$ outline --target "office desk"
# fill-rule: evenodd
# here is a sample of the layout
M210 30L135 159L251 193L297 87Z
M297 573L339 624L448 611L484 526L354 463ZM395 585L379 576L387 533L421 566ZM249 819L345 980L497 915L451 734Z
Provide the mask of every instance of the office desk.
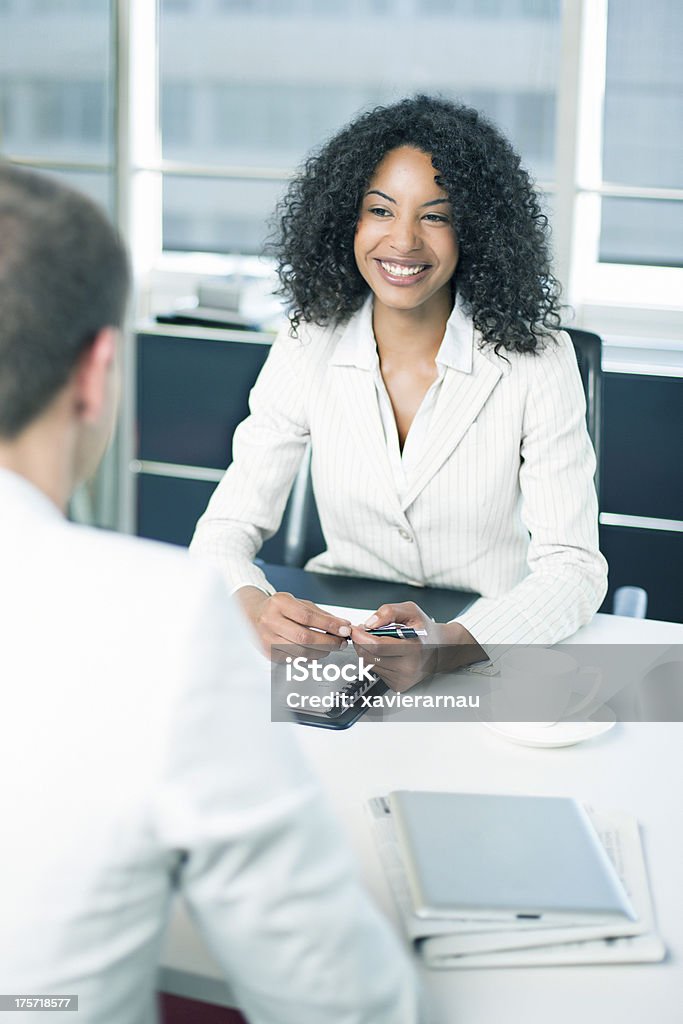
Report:
M683 772L683 723L622 723L598 739L574 747L549 750L527 748L507 743L477 723L364 723L362 719L348 731L339 733L288 725L273 726L294 729L300 744L320 777L356 851L366 885L386 914L399 924L374 846L364 805L367 798L398 788L413 788L573 796L604 809L619 808L634 814L641 823L659 931L670 953L663 964L491 970L420 971L429 1001L429 1024L519 1024L612 1024L680 1024L682 1018L683 972L683 819L678 785ZM181 907L176 908L163 955L160 988L170 993L230 1006L230 994ZM632 620L599 615L572 639L578 643L683 643L683 625Z

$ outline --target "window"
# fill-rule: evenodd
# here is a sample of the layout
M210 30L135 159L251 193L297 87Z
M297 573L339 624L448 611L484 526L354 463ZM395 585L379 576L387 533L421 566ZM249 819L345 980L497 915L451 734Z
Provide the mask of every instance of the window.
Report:
M638 188L663 189L683 189L683 62L681 58L681 41L683 37L683 5L677 0L651 0L647 4L634 0L610 0L608 14L603 149L603 179L607 184L631 187L637 194ZM609 196L603 199L600 241L600 260L613 262L673 266L683 265L683 201L667 201L666 197L640 198Z
M194 115L197 109L196 98L196 90L191 82L176 81L164 84L161 105L161 133L165 148L169 152L173 152L174 148L181 154L181 158L185 155L184 151L193 147L197 119Z
M656 266L683 267L683 202L629 198L605 197L602 202L599 258L602 262Z
M69 171L51 171L43 168L43 173L52 174L63 181L72 188L85 194L104 209L113 220L115 205L112 184L112 177L108 174L73 170Z
M284 184L280 182L251 180L225 180L177 175L164 177L163 198L163 231L167 247L174 250L257 254L261 252L269 232L269 222Z
M603 174L605 181L635 186L681 187L683 174L683 61L681 57L681 43L683 39L683 5L677 0L650 0L647 4L634 0L610 0L608 15L607 67L605 88Z
M16 0L8 13L3 15L0 7L0 67L2 71L0 103L3 127L0 143L3 153L36 159L45 163L101 164L103 173L112 155L112 89L110 4L106 0Z
M13 113L14 105L10 97L11 84L0 77L0 141L5 140L5 144L13 138L14 132Z
M560 3L466 2L347 0L270 2L266 0L221 0L213 7L196 3L188 7L164 4L160 16L161 125L174 127L162 137L163 158L205 168L253 168L257 175L271 174L274 195L284 187L286 176L311 150L361 110L420 91L436 92L481 106L516 142L537 179L553 181L555 113L559 61ZM205 217L203 190L174 187L166 175L164 223L186 224L187 237L173 236L174 247L214 250L218 221L229 252L246 245L249 252L266 233L265 187L253 208L245 200L236 216L234 186L212 187L213 220ZM196 98L190 131L177 131L179 95L192 88ZM164 231L164 248L171 247L171 237Z
M113 112L114 72L112 64L112 9L108 0L0 0L0 155L27 162L46 173L56 175L101 205L113 219L118 204L114 191L113 162L115 158ZM117 493L119 478L115 448L111 449L94 484L80 491L73 508L73 514L101 525L112 526L119 522Z
M80 82L40 81L31 84L31 104L33 111L33 125L35 138L43 142L56 143L80 143L97 146L105 141L106 132L103 82L91 81Z

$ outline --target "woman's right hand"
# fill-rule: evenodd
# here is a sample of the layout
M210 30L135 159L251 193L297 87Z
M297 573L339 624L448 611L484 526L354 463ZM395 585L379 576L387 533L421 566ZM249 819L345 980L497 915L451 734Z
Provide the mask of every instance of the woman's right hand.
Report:
M295 598L292 594L281 592L270 595L255 587L249 586L240 589L235 596L257 632L264 653L273 661L283 662L286 657L306 657L312 660L320 660L328 654L345 646L352 629L350 620L339 618L321 609L312 602Z

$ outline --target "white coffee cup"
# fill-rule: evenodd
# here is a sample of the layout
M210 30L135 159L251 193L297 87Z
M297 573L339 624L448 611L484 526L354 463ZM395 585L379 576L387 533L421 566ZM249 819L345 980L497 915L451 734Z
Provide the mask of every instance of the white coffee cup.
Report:
M534 646L517 649L506 654L502 660L499 682L501 687L493 697L493 703L507 720L524 720L540 727L551 727L564 718L575 715L593 703L601 685L602 674L596 667L581 667L576 660L565 652ZM574 691L586 679L590 680L590 689L586 696L578 698Z

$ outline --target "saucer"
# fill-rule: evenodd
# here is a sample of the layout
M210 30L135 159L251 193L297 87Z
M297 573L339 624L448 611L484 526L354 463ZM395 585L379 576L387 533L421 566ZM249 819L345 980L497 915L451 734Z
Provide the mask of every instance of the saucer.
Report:
M561 721L552 726L543 726L533 722L509 722L485 721L482 716L492 711L491 695L482 696L478 716L482 725L510 742L530 747L549 748L571 746L597 737L612 729L616 721L616 716L610 705L603 705L596 714L600 714L604 720L595 721L590 719L585 721Z

